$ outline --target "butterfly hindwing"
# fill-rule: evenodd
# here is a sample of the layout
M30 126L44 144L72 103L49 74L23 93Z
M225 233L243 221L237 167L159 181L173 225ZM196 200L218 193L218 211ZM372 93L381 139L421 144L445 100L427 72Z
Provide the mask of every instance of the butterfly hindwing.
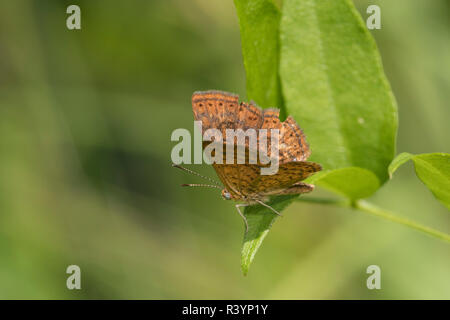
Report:
M260 176L260 168L255 165L248 165L226 164L213 164L213 168L214 168L218 176L228 191L238 198L249 194L253 194L257 192L257 187L251 185L254 180Z
M300 193L312 191L310 185L304 186L307 184L295 185L316 172L321 170L321 166L317 163L304 161L306 162L293 162L280 165L278 172L272 175L261 175L261 165L255 165L221 164L212 164L219 177L230 192L244 196L260 195L281 194L280 190L288 188L293 188L286 194Z
M268 196L277 195L286 195L299 194L308 193L314 190L314 185L309 184L302 182L297 182L289 187L271 191L264 194L264 195Z
M259 175L252 183L250 186L255 193L263 195L268 194L274 191L290 187L299 182L307 178L316 172L321 170L321 166L317 163L304 161L300 161L296 162L291 162L280 165L277 172L272 175Z

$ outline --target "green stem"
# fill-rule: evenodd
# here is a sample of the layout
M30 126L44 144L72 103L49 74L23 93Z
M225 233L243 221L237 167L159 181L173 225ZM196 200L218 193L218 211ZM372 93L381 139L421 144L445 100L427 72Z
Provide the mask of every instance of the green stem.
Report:
M355 208L370 214L372 214L385 219L393 222L398 223L411 228L429 235L430 236L449 242L450 242L450 235L426 226L424 226L416 222L412 221L408 219L397 216L368 202L363 200L355 201Z
M393 214L390 212L380 208L366 201L362 200L358 200L353 202L344 200L336 199L331 199L313 198L307 197L303 198L299 197L298 201L315 203L341 206L354 208L362 211L405 226L416 230L431 236L445 241L450 242L450 235L445 233L423 225L405 218L403 218Z

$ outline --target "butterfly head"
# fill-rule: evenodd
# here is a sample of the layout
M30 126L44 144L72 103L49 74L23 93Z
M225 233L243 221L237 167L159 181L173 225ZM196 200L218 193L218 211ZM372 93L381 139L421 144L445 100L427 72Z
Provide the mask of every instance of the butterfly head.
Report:
M221 193L222 196L224 200L231 200L232 198L231 194L225 189L223 189Z

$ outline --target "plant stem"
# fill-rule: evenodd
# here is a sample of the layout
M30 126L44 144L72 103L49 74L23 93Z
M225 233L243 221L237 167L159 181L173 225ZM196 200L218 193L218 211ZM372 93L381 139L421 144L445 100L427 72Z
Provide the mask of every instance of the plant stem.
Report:
M298 201L322 204L335 205L357 209L359 210L405 226L416 230L431 236L445 241L450 242L450 235L445 233L426 226L420 224L411 220L395 215L390 212L376 206L364 200L350 201L338 199L333 199L313 198L307 197L303 198L299 197Z
M434 237L445 241L450 242L450 235L445 233L423 225L405 218L397 216L368 202L363 200L359 200L354 203L355 208L370 214L372 214L390 221L395 222L422 232Z

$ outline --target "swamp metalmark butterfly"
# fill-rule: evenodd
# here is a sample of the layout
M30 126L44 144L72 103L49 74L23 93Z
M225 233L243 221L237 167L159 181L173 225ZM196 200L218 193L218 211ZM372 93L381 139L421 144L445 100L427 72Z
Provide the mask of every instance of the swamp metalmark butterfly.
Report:
M255 163L239 163L238 161L212 164L217 174L224 186L222 193L223 199L239 201L236 207L246 225L246 231L248 227L246 219L242 213L240 207L256 204L260 204L269 208L275 213L280 215L276 210L265 203L269 196L308 193L314 189L313 185L301 182L314 173L321 170L321 166L316 163L306 161L311 153L304 134L294 119L290 116L283 122L279 122L279 109L261 109L254 103L239 102L239 96L234 94L220 91L193 92L192 105L195 121L201 121L203 130L216 129L226 137L227 129L235 130L240 129L244 130L253 129L257 131L273 132L269 129L278 129L278 145L276 149L278 164L278 171L270 175L261 175L261 168L267 166L259 162ZM208 186L222 189L219 185L185 184L182 186ZM249 145L247 140L244 145L247 160L249 152ZM199 176L199 174L175 164L174 166ZM270 145L271 137L269 133L265 143ZM224 139L224 145L231 142ZM234 161L238 152L234 152ZM204 142L204 148L209 144ZM213 180L202 176L202 177L214 182ZM258 135L258 147L260 141Z

